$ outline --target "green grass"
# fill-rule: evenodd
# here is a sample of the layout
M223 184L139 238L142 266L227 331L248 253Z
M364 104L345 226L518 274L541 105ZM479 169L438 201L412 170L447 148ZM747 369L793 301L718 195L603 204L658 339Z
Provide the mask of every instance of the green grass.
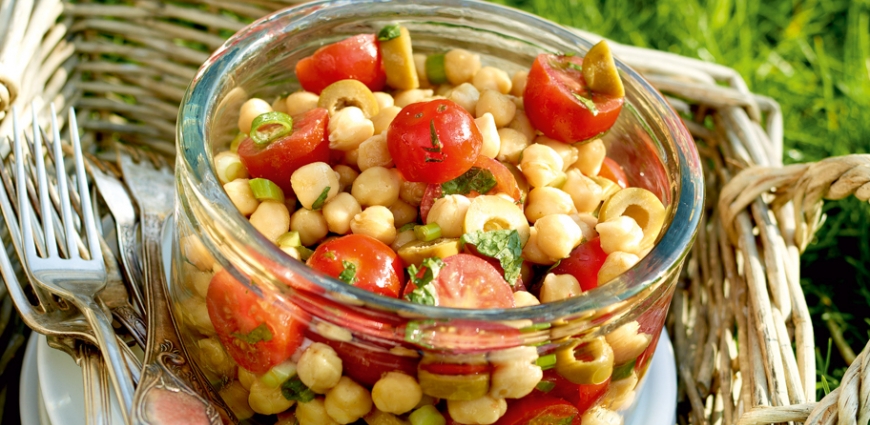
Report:
M870 29L870 1L782 0L664 0L653 3L639 0L496 0L561 23L592 31L619 42L667 51L733 67L742 75L752 91L772 97L780 103L784 115L786 163L815 161L829 156L870 152ZM803 285L813 316L819 360L820 394L837 385L846 365L835 347L829 348L830 335L824 319L830 319L842 329L844 338L855 352L859 352L870 337L870 321L866 320L870 294L870 205L851 198L826 204L827 222L802 258Z

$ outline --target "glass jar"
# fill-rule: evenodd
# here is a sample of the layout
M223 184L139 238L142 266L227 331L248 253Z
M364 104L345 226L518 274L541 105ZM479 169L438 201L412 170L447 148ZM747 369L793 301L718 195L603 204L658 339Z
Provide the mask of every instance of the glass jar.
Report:
M415 52L432 53L454 46L479 53L483 63L511 72L527 68L541 52L586 52L592 44L571 31L535 16L493 4L461 0L423 0L410 3L363 0L312 3L278 12L247 26L218 49L197 73L185 96L178 121L177 200L176 218L178 243L174 248L172 297L177 322L193 361L208 375L241 420L251 418L253 398L262 396L264 380L280 402L280 388L294 375L301 348L277 369L250 371L239 366L233 359L257 369L256 359L275 355L294 338L305 337L303 348L313 341L327 344L342 359L342 373L369 390L385 371L397 370L411 376L425 389L422 403L493 395L506 381L539 380L531 394L509 402L510 408L559 397L577 409L577 415L602 415L620 418L630 409L660 335L677 276L699 225L704 186L698 155L692 139L664 98L635 72L616 60L626 91L625 106L613 129L603 136L609 156L625 168L631 186L647 188L661 199L667 210L667 220L654 248L638 264L608 284L566 300L516 309L470 310L427 306L379 296L318 273L290 257L258 233L226 196L212 166L214 152L226 149L235 135L240 105L250 97L270 99L299 88L293 71L295 63L320 47L355 34L374 33L387 24L398 23L410 29ZM237 347L223 346L215 334L221 320L212 321L205 297L218 280L235 304L225 313L250 312L269 316L267 333ZM495 396L492 408L504 410L505 401Z

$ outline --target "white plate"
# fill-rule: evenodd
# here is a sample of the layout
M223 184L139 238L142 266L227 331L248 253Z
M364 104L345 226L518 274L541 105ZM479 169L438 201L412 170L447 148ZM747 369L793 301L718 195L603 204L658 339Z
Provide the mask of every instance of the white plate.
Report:
M38 340L37 333L31 333L27 345L24 356L21 373L19 387L19 408L21 423L23 425L50 425L43 404L38 383L38 375L36 361L36 355Z
M626 416L625 425L672 425L676 423L677 378L674 352L666 328L661 336L636 404L632 410Z

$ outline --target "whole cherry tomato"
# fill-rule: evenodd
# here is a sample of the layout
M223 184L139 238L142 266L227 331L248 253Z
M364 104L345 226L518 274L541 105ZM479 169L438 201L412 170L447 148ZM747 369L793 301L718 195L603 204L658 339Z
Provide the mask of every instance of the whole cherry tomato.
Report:
M419 359L395 355L390 353L383 349L378 350L369 348L350 342L344 342L329 339L310 331L305 333L309 339L326 344L333 348L342 361L344 373L358 383L371 388L384 374L393 371L399 371L411 376L416 376Z
M432 281L437 297L435 305L447 307L484 309L489 308L509 308L514 307L513 291L510 286L496 269L486 261L473 255L467 254L456 254L443 259L444 264ZM409 280L404 291L406 295L416 289L416 285ZM425 270L420 270L421 275Z
M461 107L450 100L439 99L426 102L419 102L405 106L394 119L388 128L387 139L388 149L398 169L407 181L439 184L454 179L469 170L477 159L482 143L482 137L472 116Z
M585 242L574 249L567 258L561 260L559 264L551 272L555 274L571 274L577 279L583 291L588 291L598 286L598 273L606 258L607 254L602 250L601 245L600 238L597 237L589 241Z
M298 62L295 69L297 77L301 85L305 90L318 94L327 86L337 81L348 79L354 79L360 81L373 91L379 91L383 89L386 81L386 75L384 71L378 42L374 34L360 34L320 48L312 56L305 58Z
M610 158L605 157L598 175L608 179L618 184L622 188L628 187L628 179L626 174L622 167L617 162Z
M510 402L506 413L494 424L499 425L563 425L569 425L579 418L580 414L577 408L567 401L540 392L536 392L518 400Z
M265 373L271 368L289 358L299 347L303 340L303 333L307 320L307 315L290 304L283 304L281 308L276 308L272 302L256 293L238 281L226 270L221 270L211 279L206 298L206 304L209 316L221 342L235 362L245 369L257 374Z
M307 164L314 162L330 162L330 153L327 128L328 122L328 113L326 109L317 108L293 118L293 131L289 134L274 141L263 147L257 146L251 138L246 138L239 144L237 152L252 178L264 178L270 180L279 186L287 194L292 193L292 187L290 183L290 177L295 170Z
M534 62L529 72L523 99L527 116L534 127L542 132L548 137L566 143L572 143L586 140L605 132L613 125L620 113L624 99L592 92L587 88L582 73L583 58L575 56L560 56L549 54L540 54Z
M401 260L393 250L385 244L370 236L359 234L352 234L330 240L319 245L308 260L307 265L315 269L342 280L347 283L375 293L390 297L397 298L401 292L404 275Z

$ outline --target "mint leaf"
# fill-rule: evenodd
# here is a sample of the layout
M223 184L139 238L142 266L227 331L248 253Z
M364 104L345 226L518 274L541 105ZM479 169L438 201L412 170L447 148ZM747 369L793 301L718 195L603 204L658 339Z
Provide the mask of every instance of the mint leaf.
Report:
M416 286L415 290L405 296L405 299L414 303L426 305L436 305L438 300L438 295L435 286L433 282L444 265L443 261L437 257L431 257L423 260L419 269L415 264L408 267L411 282Z
M356 273L356 264L349 261L343 260L342 263L344 269L337 278L348 284L353 285L357 280L355 275Z
M454 194L459 194L466 195L472 192L476 192L480 194L484 194L488 192L496 186L497 182L493 174L489 170L476 167L471 167L470 169L458 177L447 182L441 184L442 192L443 196Z
M243 334L236 332L230 335L250 345L253 345L259 342L263 341L267 342L272 340L273 336L271 332L265 324L261 324L255 328L247 334Z
M305 384L301 382L300 378L297 376L284 382L281 387L281 392L285 399L289 400L293 400L301 402L309 402L315 398L315 393L308 388Z
M463 244L469 244L474 245L480 254L499 260L500 264L504 270L504 278L512 287L519 277L523 260L522 255L522 244L518 232L514 229L504 229L506 230L482 231L478 231L464 234L459 241Z
M328 196L329 192L331 188L330 186L326 186L323 190L319 196L312 205L312 210L320 210L323 206Z
M584 97L577 93L573 93L571 94L591 112L593 116L597 116L599 112L595 104L591 99Z
M393 24L385 27L381 29L378 33L377 37L379 41L388 41L399 37L401 34L399 25Z

